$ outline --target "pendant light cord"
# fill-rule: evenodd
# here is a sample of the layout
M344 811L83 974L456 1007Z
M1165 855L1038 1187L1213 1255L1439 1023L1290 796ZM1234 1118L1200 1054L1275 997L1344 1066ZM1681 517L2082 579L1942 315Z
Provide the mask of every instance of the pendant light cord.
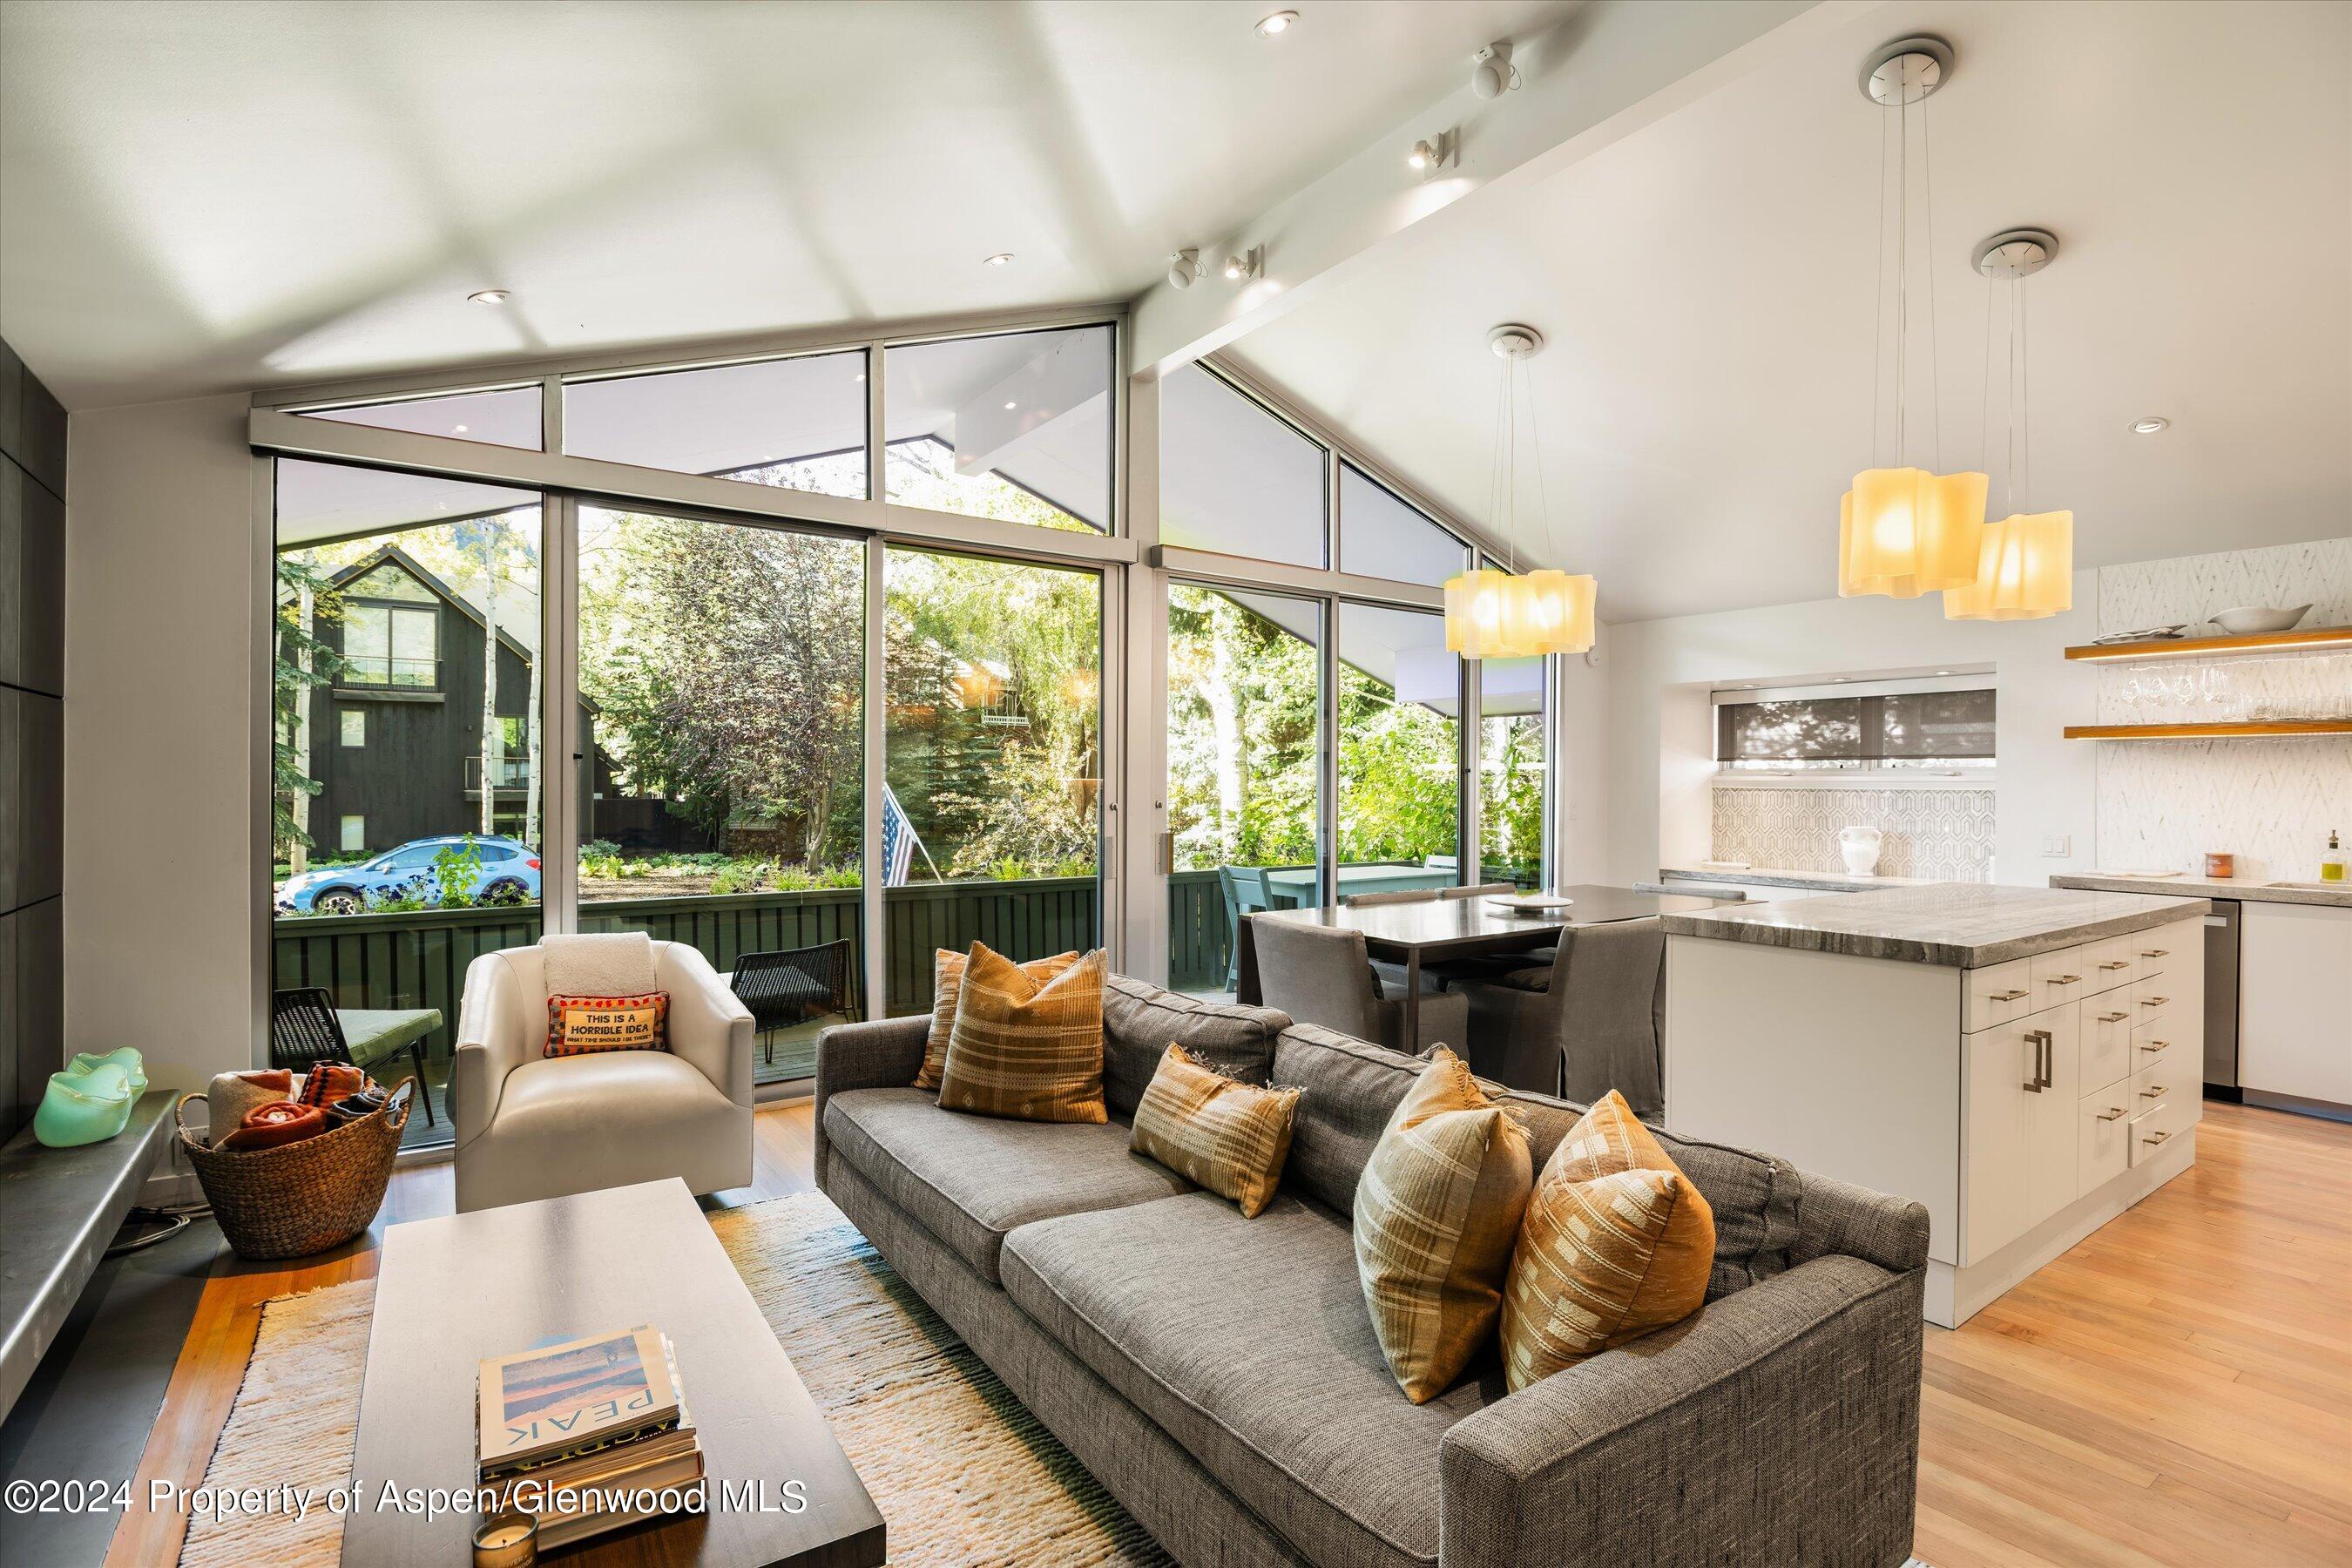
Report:
M1941 470L1940 360L1936 289L1937 250L1934 238L1932 178L1932 148L1926 106L1922 100L1922 137L1924 220L1928 258L1927 279L1930 338L1931 411L1934 425L1932 447L1935 468Z
M1896 438L1894 466L1903 468L1907 434L1907 123L1908 100L1907 84L1898 84L1898 150L1896 241L1897 262L1895 376L1897 395Z
M1871 438L1866 467L1877 467L1880 451L1882 405L1881 384L1885 374L1885 277L1887 164L1887 129L1883 121L1880 141L1881 161L1878 184L1878 213L1874 233L1874 274L1876 292L1874 311L1873 391L1871 400Z

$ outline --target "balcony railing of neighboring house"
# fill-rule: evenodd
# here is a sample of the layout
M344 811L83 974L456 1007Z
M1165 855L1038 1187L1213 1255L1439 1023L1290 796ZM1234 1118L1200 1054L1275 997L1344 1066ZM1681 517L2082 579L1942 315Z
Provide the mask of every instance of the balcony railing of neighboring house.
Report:
M531 762L527 754L491 759L490 774L495 791L525 791L529 785ZM485 759L477 753L461 758L463 767L462 788L467 795L478 796L481 790Z
M441 661L436 658L382 656L354 656L347 653L341 656L342 668L334 679L340 689L400 689L434 690L441 688Z

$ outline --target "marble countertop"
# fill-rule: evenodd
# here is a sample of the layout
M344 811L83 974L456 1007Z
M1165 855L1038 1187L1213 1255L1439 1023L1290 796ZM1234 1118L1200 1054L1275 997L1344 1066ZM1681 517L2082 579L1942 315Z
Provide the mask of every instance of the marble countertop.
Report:
M1759 903L1727 905L1712 910L1665 915L1661 923L1665 933L1974 969L2204 914L2211 908L2206 899L1959 883L1939 883Z
M2050 877L2050 886L2061 889L2137 892L2236 900L2284 902L2352 909L2352 882L2331 887L2277 887L2252 880L2210 879L2186 876L2159 879L2062 874Z
M1661 881L1689 879L1733 885L1753 885L1856 892L1889 888L1936 886L1934 879L1874 876L1864 878L1844 873L1750 867L1744 869L1712 869L1694 864L1661 867Z

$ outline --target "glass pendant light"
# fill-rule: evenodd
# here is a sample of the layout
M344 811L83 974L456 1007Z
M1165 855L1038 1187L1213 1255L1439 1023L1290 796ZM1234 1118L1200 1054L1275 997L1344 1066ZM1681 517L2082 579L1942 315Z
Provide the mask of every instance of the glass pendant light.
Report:
M1896 114L1894 374L1895 384L1895 463L1857 472L1840 506L1839 595L1878 595L1906 599L1972 584L1979 569L1988 478L1969 470L1941 474L1906 463L1908 368L1908 131L1911 105L1922 103L1950 76L1955 56L1948 41L1918 35L1883 45L1864 63L1860 84L1867 98ZM1935 352L1932 210L1928 213L1928 318L1931 395L1939 384L1940 365ZM1885 360L1883 304L1877 312L1873 396L1873 452L1877 448L1878 365ZM1940 408L1931 396L1934 448L1940 448ZM1881 223L1888 184L1882 142ZM1929 169L1922 110L1923 165Z
M1595 640L1596 579L1548 567L1522 574L1481 566L1454 576L1444 585L1446 647L1468 659L1498 658L1584 652ZM1507 322L1490 331L1488 344L1504 363L1488 514L1489 525L1507 550L1517 552L1516 482L1517 417L1515 372L1544 345L1541 335L1531 327ZM1543 494L1539 449L1536 457L1540 521L1549 543L1548 500Z
M2016 229L1996 234L1977 247L1976 265L1990 279L2010 284L2009 362L2005 393L2008 432L2005 484L2011 514L1986 528L1974 581L1944 592L1946 618L2004 621L2043 618L2072 609L2073 515L2070 510L2025 514L2016 510L2016 499L2030 479L2030 403L2027 397L2028 361L2023 279L2048 266L2057 254L2057 239L2045 230ZM1988 289L1985 384L1989 402L1991 295Z

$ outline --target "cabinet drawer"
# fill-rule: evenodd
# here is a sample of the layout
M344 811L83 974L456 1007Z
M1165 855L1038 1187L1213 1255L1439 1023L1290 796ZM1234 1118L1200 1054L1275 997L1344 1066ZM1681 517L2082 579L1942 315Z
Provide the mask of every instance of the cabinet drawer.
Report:
M2135 1118L2186 1097L2192 1101L2201 1097L2201 1080L2192 1083L2172 1068L2179 1063L2171 1051L2163 1054L2166 1059L2136 1070L2131 1077L2131 1100Z
M2168 1099L2132 1117L2129 1121L2130 1134L2129 1163L2135 1167L2156 1158L2166 1143L2188 1131L2197 1121L2200 1102L2193 1099Z
M2131 984L2139 975L2135 947L2130 938L2116 938L2091 944L2087 961L2087 984L2094 992L2105 992Z
M2095 942L2035 955L2031 960L2033 1011L2075 1001L2095 989L2094 978L2096 973L2094 963L2098 946Z
M2181 950L2184 931L2193 935L2201 935L2201 926L2192 925L2167 927L2138 932L2118 939L2135 965L2135 979L2143 979L2178 966L2190 956ZM2193 955L2202 963L2201 951Z
M2119 992L2086 998L2080 1005L2081 1082L2085 1093L2103 1089L2129 1075L2138 1064L2132 1048L2136 1021L2127 994Z
M2168 978L2166 974L2159 973L2136 980L2130 988L2131 1008L2137 1020L2143 1025L2165 1016L2175 992L2179 990L2178 977Z
M2181 1075L2193 1073L2198 1079L2201 1094L2202 1057L2193 1070L2184 1065L2188 1053L2175 1043L2179 1032L2168 1016L2162 1016L2137 1023L2131 1028L2130 1069L2136 1076L2144 1070L2163 1074Z
M1996 965L1964 972L1964 1032L1973 1033L2021 1018L2036 1007L2030 960L2021 958Z
M2108 1092L2087 1096L2079 1102L2077 1196L2085 1195L2127 1170L2130 1163L2133 1109L2130 1103L2127 1080Z

